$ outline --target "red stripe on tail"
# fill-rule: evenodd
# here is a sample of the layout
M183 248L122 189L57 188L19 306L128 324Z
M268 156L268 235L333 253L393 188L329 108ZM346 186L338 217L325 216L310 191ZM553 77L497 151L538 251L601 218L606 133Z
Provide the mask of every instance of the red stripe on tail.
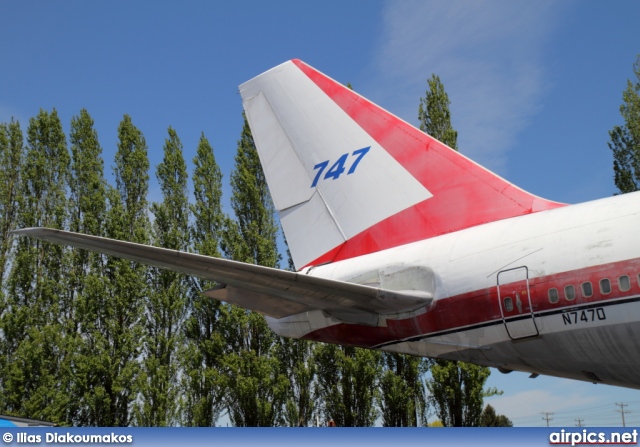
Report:
M383 220L331 250L308 265L313 265L347 259L503 219L556 208L565 205L535 196L514 186L510 183L468 159L452 149L360 96L354 92L298 60L292 61L304 73L366 132L432 193L433 197Z

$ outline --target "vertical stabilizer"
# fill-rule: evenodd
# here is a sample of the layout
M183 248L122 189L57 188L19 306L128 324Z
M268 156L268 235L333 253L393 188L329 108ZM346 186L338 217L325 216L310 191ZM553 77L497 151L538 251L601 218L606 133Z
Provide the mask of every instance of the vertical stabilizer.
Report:
M278 212L297 268L349 258L463 229L492 221L557 207L561 204L544 200L523 191L297 59L291 60L239 86L243 103L275 205Z

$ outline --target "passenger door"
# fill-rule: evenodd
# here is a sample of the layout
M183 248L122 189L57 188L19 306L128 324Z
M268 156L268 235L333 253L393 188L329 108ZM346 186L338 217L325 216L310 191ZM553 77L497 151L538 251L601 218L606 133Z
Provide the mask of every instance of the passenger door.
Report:
M500 271L497 276L497 282L498 296L502 317L507 331L511 339L515 340L539 335L533 312L529 287L528 268L525 266Z

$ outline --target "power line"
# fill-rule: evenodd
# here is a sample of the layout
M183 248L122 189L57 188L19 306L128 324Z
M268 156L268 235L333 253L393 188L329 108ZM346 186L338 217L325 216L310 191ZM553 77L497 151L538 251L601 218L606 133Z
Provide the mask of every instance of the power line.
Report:
M577 422L577 425L575 426L582 427L582 423L584 420L579 418L574 420Z
M595 413L600 414L602 413L597 411L598 410L603 409L612 405L613 404L604 404L596 406L584 408L580 408L577 410L582 413L587 412L592 410L597 412ZM577 409L571 409L569 410L562 410L554 412L555 415L565 414L569 416L574 415ZM520 419L533 418L531 419L537 418L537 413L532 413L512 418L513 420Z
M627 409L633 405L639 403L640 401L633 400L622 403L614 403L595 405L589 407L583 408L563 410L551 412L543 412L531 413L526 415L510 417L516 426L540 426L540 420L538 415L542 414L542 420L550 424L552 420L556 426L569 426L578 423L582 426L614 426L621 421L614 413L620 413L624 420L623 423L626 428L627 421L631 426L636 425L640 422L640 412ZM608 411L602 411L608 407ZM589 420L588 425L585 420ZM579 422L576 418L580 418Z
M540 413L544 415L545 416L541 419L546 420L547 427L549 427L549 421L554 419L550 417L550 416L554 414L553 412L544 412Z

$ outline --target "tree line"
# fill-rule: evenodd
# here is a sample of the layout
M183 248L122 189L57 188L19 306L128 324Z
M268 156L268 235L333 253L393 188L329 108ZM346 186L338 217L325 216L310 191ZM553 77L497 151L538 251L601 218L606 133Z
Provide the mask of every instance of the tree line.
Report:
M200 138L189 175L180 138L174 128L167 128L162 162L153 169L162 193L162 201L148 203L150 168L145 137L126 114L120 123L113 168L114 185L106 180L101 146L90 114L84 109L71 119L69 136L65 135L55 108L30 118L25 135L18 120L0 125L0 413L45 420L68 426L214 426L225 413L233 426L308 426L332 420L339 426L412 426L427 425L430 407L444 425L469 426L481 424L482 398L496 391L483 389L490 369L456 362L431 361L405 355L277 337L268 327L262 315L205 297L203 293L215 283L104 255L67 248L24 237L15 239L10 232L14 228L50 227L275 267L282 261L277 242L279 227L247 120L243 123L230 182L232 216L222 211L222 175L211 146L203 132ZM457 134L450 125L448 98L438 78L433 76L419 109L421 128L455 148Z

